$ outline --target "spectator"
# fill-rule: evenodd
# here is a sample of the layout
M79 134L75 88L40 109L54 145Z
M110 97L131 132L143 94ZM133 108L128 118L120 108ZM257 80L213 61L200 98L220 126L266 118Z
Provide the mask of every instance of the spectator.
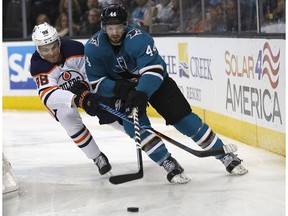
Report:
M121 0L102 0L100 1L101 5L102 8L109 4L117 3L117 2Z
M152 9L153 9L151 16L150 16L149 9L150 8L149 1L147 0L135 0L135 1L137 5L132 11L131 18L131 23L135 26L142 29L147 31L148 30L149 22L149 17L154 17L153 16L153 13L154 15L156 11L154 6ZM151 7L153 6L152 4Z
M4 4L5 8L3 8L3 29L4 27L3 36L5 38L21 38L23 34L22 29L23 24L22 20L21 9L21 2L20 0L10 1L2 1ZM19 12L20 10L20 14Z
M80 18L81 23L89 22L88 21L88 15L90 10L94 8L99 9L101 9L98 0L87 0L86 3L87 9L84 13Z
M263 23L261 23L261 32L270 33L284 33L286 32L285 15L285 0L277 0L277 7L276 5L273 10L272 3L271 5L267 5L267 10L265 15L265 19Z
M79 4L81 12L81 16L79 17L81 18L82 15L88 10L87 5L87 0L77 0Z
M73 23L78 24L80 23L81 10L78 0L71 0L72 4L72 17ZM69 1L67 0L61 0L59 6L59 10L60 14L65 13L68 15L69 13L68 9L69 5Z
M171 0L173 7L173 11L174 11L173 15L171 19L170 30L178 32L182 32L187 28L191 15L191 11L189 5L189 0L182 0L183 15L182 18L183 18L182 22L182 26L181 27L180 16L180 4L179 0Z
M215 1L211 1L208 7L208 12L206 15L205 31L212 32L225 32L226 30L226 25L224 15L223 4L221 3L215 3Z
M202 12L201 14L202 9L201 0L197 0L194 4L191 10L191 16L188 25L186 29L186 32L190 32L195 33L203 32L203 27L202 16Z
M227 29L226 24L227 26L226 22L226 18L224 12L224 7L223 3L218 3L216 6L216 16L217 14L216 21L217 23L215 27L217 28L215 30L218 32L226 32Z
M153 20L153 23L170 23L172 17L174 12L173 10L173 6L171 0L160 0L160 3L155 6L157 11L156 15Z
M121 4L126 8L128 15L128 20L131 20L131 13L133 10L137 5L135 1L136 0L116 0L116 3L120 3Z
M241 3L240 8L241 6L241 31L245 31L256 32L257 30L257 26L256 19L257 21L256 14L256 5L255 1L251 0L241 0L240 3Z
M233 32L237 32L238 30L238 20L237 5L237 1L235 0L228 0L226 7L226 11L227 25L227 31Z
M61 13L58 17L56 21L55 27L57 31L59 37L62 37L69 36L69 23L68 16L65 12Z
M36 19L36 25L38 25L42 24L46 22L46 23L51 24L50 18L46 15L46 14L42 13L38 15Z
M36 25L39 25L45 23L45 22L51 25L51 23L50 19L46 14L42 13L38 15L36 19ZM31 39L32 35L32 32L26 37Z
M273 13L273 20L276 22L285 22L285 16L286 18L285 11L285 0L278 0L277 3L277 7L274 9L272 15Z
M86 36L90 36L92 35L101 29L100 18L101 20L101 14L100 10L96 9L97 8L93 8L89 10L88 16L88 20L82 24L81 29L81 33L79 34Z
M68 15L64 12L60 14L56 21L55 27L57 31L59 37L62 37L69 36L69 22ZM79 34L80 26L75 24L73 24L73 33L74 35L78 35Z
M31 23L31 27L30 31L32 32L34 26L38 24L35 22L39 14L46 14L49 18L51 22L49 23L53 25L54 25L58 16L59 16L59 10L55 10L55 8L59 7L59 0L28 0L30 1L26 1L27 6L30 7L31 8L30 11Z

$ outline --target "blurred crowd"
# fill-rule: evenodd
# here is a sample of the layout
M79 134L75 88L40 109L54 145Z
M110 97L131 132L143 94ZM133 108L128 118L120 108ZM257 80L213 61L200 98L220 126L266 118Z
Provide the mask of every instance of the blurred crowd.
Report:
M25 0L25 10L23 10L23 4L22 0L7 0L3 2L3 38L23 38L23 16L26 20L27 38L31 37L31 33L34 26L42 23L47 22L54 26L61 37L72 36L90 36L100 29L100 20L102 7L109 3L122 3L129 13L129 23L134 25L151 33L172 33L179 32L183 33L220 32L228 33L255 32L259 31L259 26L257 26L257 18L259 20L261 30L264 32L285 33L285 0L262 0L257 8L256 5L256 0L156 0ZM257 17L257 9L258 7L260 12L259 17ZM69 26L69 20L73 23ZM272 25L275 26L271 31Z

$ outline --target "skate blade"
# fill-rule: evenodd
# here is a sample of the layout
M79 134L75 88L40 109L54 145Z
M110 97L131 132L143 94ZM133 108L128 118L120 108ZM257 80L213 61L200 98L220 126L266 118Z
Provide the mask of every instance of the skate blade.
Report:
M112 177L113 175L111 171L112 170L109 171L103 175L107 176L105 177Z
M248 171L242 164L237 165L232 171L231 174L236 175L243 175L249 172Z
M171 183L176 184L185 184L189 182L191 180L186 174L182 173L177 175L176 175L171 179Z

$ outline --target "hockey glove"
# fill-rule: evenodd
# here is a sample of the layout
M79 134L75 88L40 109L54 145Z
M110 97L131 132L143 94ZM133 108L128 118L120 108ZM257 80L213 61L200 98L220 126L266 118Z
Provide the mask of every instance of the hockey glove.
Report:
M113 90L113 92L116 98L119 98L125 100L127 99L129 92L135 90L135 88L137 84L138 83L134 82L124 79L119 79L121 80L117 80L115 86Z
M97 114L98 113L102 111L102 110L99 105L100 102L102 97L96 94L92 94L91 92L86 90L86 91L79 92L77 93L75 99L74 97L74 102L76 105L76 106L81 108L85 110L86 113L92 116L96 116Z
M134 107L138 107L138 112L139 116L140 116L146 112L146 108L148 104L148 97L144 92L138 91L131 91L128 95L128 97L125 104L124 105L124 109L126 114L130 119L132 116L132 111Z
M77 95L78 93L82 93L84 91L90 91L90 86L86 81L80 80L82 81L76 81L72 86L70 90L73 93Z

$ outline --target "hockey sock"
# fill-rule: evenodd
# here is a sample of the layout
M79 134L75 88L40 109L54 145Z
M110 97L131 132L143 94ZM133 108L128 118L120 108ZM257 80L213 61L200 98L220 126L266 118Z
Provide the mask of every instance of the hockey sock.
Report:
M145 133L149 134L147 138L143 140L142 144L142 148L146 153L152 160L160 165L162 164L165 159L171 155L166 148L166 147L162 140L158 137L153 134L146 132Z
M94 159L99 156L101 152L100 151L97 145L90 132L86 127L84 124L83 127L80 131L75 134L71 136L70 136L74 142L84 153L88 158L93 159Z
M224 145L222 141L212 130L206 123L202 122L202 121L196 114L192 113L185 117L176 124L173 125L176 129L185 135L191 138L197 144L203 149L206 150L213 148L220 147ZM223 157L225 155L217 155L216 158L218 159Z
M153 161L160 165L160 164L164 163L163 162L170 154L166 148L166 147L162 140L150 132L149 132L145 130L141 130L141 147ZM127 134L132 138L133 138L134 134L134 129L132 124L125 121L123 121L124 128ZM146 125L150 125L149 119L146 115L142 115L140 118L140 122Z

